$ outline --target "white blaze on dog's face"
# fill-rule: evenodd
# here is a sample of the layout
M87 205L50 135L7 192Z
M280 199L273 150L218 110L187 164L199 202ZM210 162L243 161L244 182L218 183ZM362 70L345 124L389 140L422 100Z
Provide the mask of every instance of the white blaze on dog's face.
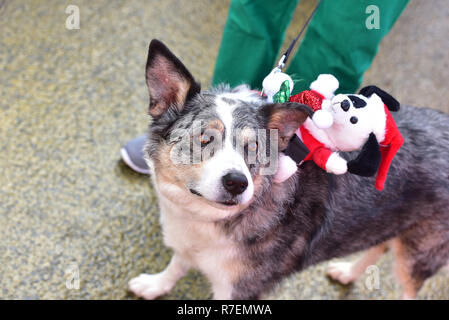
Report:
M235 109L240 105L237 102L233 104L228 103L234 99L238 101L238 93L231 95L227 95L226 100L219 94L215 99L215 110L224 127L221 148L214 153L214 156L209 159L203 164L200 179L197 184L197 191L205 198L211 201L227 205L246 205L251 199L254 192L254 184L253 179L243 155L237 147L238 143L233 143L238 139L243 139L242 135L238 135L234 127L235 120L233 113Z
M379 141L384 140L384 133L386 118L384 108L384 104L378 95L373 94L368 98L362 95L352 95L338 94L332 99L330 109L334 118L334 123L327 131L330 138L339 150L344 151L353 151L361 148L367 140L370 135L373 131Z

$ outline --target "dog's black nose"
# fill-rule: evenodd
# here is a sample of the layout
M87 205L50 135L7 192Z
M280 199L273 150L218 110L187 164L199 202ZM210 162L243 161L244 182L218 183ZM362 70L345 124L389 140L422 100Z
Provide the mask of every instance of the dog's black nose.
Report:
M341 107L345 112L349 110L350 106L350 104L348 100L343 100L341 103Z
M227 191L233 195L237 195L243 193L246 189L248 185L248 181L245 175L241 173L233 171L223 176L222 181L223 185Z

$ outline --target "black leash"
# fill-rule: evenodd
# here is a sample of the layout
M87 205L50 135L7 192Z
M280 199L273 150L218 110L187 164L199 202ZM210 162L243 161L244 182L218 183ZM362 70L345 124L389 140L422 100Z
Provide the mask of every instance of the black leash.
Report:
M295 39L293 40L288 48L281 58L279 62L278 66L281 70L284 67L294 47L304 31L310 22L313 16L323 0L319 0L315 7L307 19L302 28Z
M297 163L298 167L300 165L310 152L308 149L298 136L295 134L290 141L287 147L283 152ZM296 37L291 43L287 50L282 56L276 68L280 71L283 69L294 47L314 15L323 0L319 0L315 7L307 19L302 28ZM332 179L333 177L329 178Z

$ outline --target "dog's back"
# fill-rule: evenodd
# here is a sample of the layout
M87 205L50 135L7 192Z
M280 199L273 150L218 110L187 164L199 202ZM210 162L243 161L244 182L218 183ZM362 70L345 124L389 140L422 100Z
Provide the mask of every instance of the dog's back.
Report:
M408 291L417 291L424 281L449 260L449 116L431 109L403 106L396 117L397 124L406 142L396 156L391 166L385 188L381 193L374 188L374 178L364 178L349 174L338 176L327 174L310 162L303 165L294 177L281 188L273 186L273 193L259 200L266 208L268 203L278 214L269 228L251 223L252 212L245 212L227 226L247 236L244 241L248 255L248 261L252 261L261 281L252 274L251 278L243 278L234 292L237 297L255 297L267 288L257 287L255 283L262 283L268 287L287 274L319 262L369 248L393 239L396 254L400 261L404 279L413 288ZM257 215L257 205L250 209ZM285 189L289 190L289 195L285 196ZM247 230L239 230L243 224Z

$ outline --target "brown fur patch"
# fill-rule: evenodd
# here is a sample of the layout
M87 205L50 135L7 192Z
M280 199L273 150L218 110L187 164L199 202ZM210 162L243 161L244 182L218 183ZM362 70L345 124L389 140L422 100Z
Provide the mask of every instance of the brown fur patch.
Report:
M155 159L154 164L155 171L157 174L157 183L166 183L168 182L176 185L182 188L185 188L187 181L195 181L199 179L199 176L202 165L200 164L191 165L175 164L170 157L171 151L173 147L163 143L158 153L158 157Z
M216 130L220 132L221 133L223 133L224 129L224 125L222 121L219 119L215 119L211 121L207 124L206 130L207 129Z

